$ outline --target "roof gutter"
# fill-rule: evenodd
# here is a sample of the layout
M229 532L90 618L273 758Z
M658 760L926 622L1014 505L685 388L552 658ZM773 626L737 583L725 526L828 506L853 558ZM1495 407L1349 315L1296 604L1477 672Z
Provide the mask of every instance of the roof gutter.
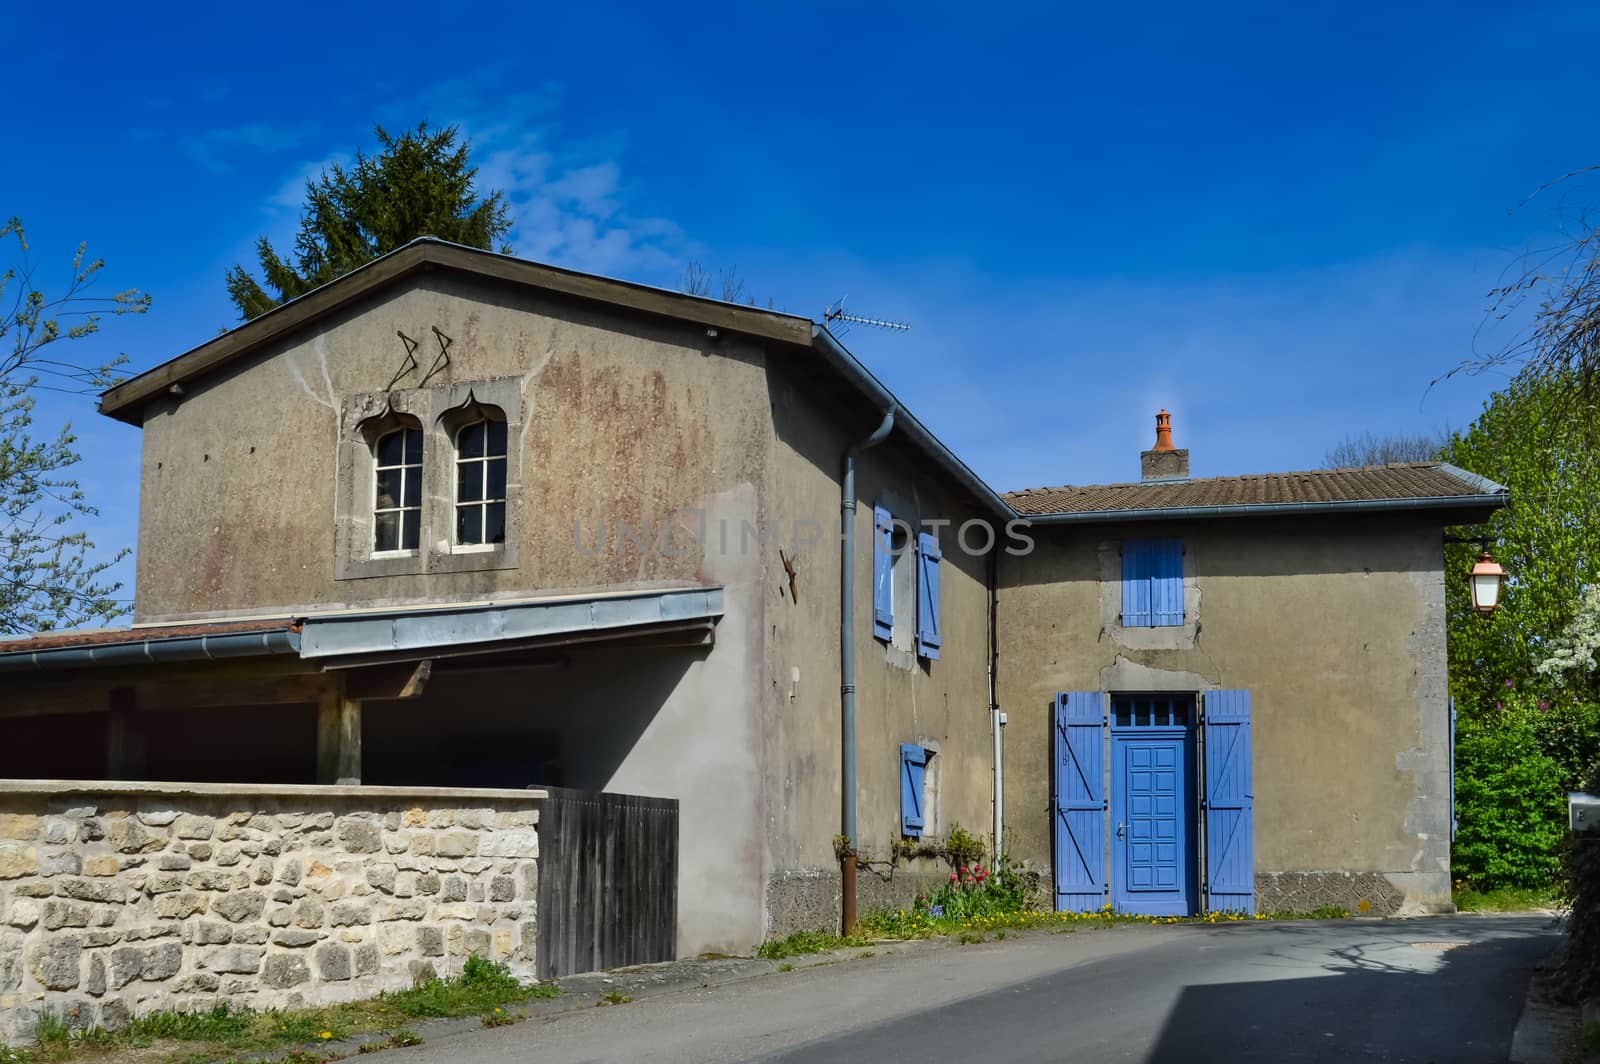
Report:
M894 428L902 431L916 443L932 454L944 469L1001 518L1008 520L1019 516L1000 496L910 413L905 407L880 381L823 326L814 323L812 329L814 341L813 347L882 410L897 410Z
M1359 500L1295 503L1236 504L1143 509L1112 510L1020 515L1023 521L1038 525L1110 523L1235 517L1280 516L1338 513L1490 509L1497 509L1509 505L1510 497L1508 491L1493 494L1397 499Z
M161 639L148 639L122 643L57 648L35 651L17 651L0 655L0 673L49 670L95 666L139 665L155 663L229 659L299 653L301 637L299 631L286 629L264 632L233 633Z

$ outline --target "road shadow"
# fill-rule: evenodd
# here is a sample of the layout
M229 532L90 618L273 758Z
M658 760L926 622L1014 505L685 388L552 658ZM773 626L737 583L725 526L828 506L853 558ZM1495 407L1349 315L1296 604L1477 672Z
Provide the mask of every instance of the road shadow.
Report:
M1211 1061L1332 1062L1380 1060L1397 1064L1504 1064L1533 966L1551 947L1543 937L1504 937L1473 942L1423 941L1408 942L1387 936L1331 951L1320 976L1184 986L1146 1059L1146 1064L1190 1064Z

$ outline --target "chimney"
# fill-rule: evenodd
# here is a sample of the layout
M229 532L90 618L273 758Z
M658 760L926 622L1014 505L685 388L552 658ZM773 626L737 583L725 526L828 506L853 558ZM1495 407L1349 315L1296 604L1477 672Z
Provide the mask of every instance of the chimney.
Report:
M1189 479L1189 453L1187 449L1176 449L1173 445L1171 434L1171 415L1163 408L1156 416L1157 430L1156 442L1152 449L1141 452L1141 482L1181 481Z

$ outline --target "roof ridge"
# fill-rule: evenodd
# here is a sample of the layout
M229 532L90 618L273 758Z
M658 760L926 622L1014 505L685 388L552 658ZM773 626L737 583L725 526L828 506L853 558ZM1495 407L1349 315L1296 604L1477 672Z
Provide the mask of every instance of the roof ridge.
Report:
M999 492L1003 496L1027 496L1042 493L1065 491L1104 490L1123 488L1170 488L1178 485L1259 479L1343 475L1399 470L1446 468L1450 470L1456 469L1441 461L1424 461L1366 466L1297 470L1235 473L1203 477L1192 477L1181 480L1130 481L1103 483L1069 484L1023 488ZM1462 470L1466 478L1473 478L1478 476Z

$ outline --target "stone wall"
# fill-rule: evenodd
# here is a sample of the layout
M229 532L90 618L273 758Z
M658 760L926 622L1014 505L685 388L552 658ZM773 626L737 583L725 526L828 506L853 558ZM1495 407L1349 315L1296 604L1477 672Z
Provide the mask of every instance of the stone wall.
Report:
M0 1044L27 1041L42 1010L50 1010L74 1025L116 1028L133 1016L159 1010L197 1010L224 1003L259 1009L290 1008L366 997L458 971L472 953L505 963L520 978L534 978L538 791L0 781Z

